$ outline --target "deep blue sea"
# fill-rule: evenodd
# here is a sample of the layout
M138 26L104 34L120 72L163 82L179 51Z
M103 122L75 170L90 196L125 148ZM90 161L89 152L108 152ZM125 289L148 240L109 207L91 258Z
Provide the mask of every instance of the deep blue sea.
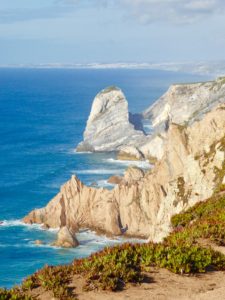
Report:
M37 226L24 226L19 220L32 209L44 206L58 191L61 184L70 178L74 173L87 184L95 182L105 187L107 177L113 174L122 174L128 164L116 162L112 154L76 154L74 150L77 144L82 140L82 136L94 96L102 89L111 85L116 85L122 88L129 102L129 108L131 112L141 112L163 94L171 83L200 81L208 78L200 76L161 71L143 70L83 70L45 69L0 69L0 220L4 221L0 228L0 287L8 287L21 282L24 277L32 273L46 264L58 264L71 262L75 257L83 257L109 244L121 242L121 239L112 241L103 236L100 237L89 231L82 232L77 236L81 243L77 249L68 250L46 246L34 246L34 241L38 239L42 240L49 244L55 239L56 232L42 230Z

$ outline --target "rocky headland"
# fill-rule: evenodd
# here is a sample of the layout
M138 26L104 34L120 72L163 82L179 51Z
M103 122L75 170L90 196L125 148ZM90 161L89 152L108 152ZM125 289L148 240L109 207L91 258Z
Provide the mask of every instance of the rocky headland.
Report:
M142 114L143 119L148 117L154 129L153 135L146 135L140 125L140 115L131 121L128 110L128 105L124 95L120 89L114 87L104 90L95 97L84 135L84 141L77 146L77 151L118 151L120 156L138 159L155 159L153 168L145 172L140 169L130 167L114 189L110 190L85 186L74 174L71 179L62 186L59 193L52 199L46 207L32 211L24 219L24 223L40 223L53 228L62 227L90 228L100 232L116 235L123 234L145 238L155 241L160 241L169 234L171 227L170 220L173 215L187 209L200 201L208 198L225 183L225 81L223 77L212 82L172 86L168 92Z
M117 184L112 190L90 187L83 184L75 175L61 187L60 191L44 208L36 209L23 218L25 223L40 223L45 228L60 228L55 245L62 247L75 247L79 245L75 235L77 230L83 227L114 235L122 234L147 238L149 242L138 244L124 244L107 248L86 258L75 260L70 265L56 266L46 266L24 280L22 284L10 290L0 289L0 299L42 300L59 299L147 299L184 300L197 299L208 300L225 298L224 278L225 264L225 80L221 78L213 82L189 85L175 85L150 108L142 114L150 120L155 130L151 136L147 136L144 132L130 123L125 97L119 89L111 88L97 96L97 106L94 105L95 117L89 119L84 140L78 148L85 145L84 150L101 151L101 140L106 151L112 150L104 141L105 130L112 135L107 139L122 158L126 160L126 153L135 159L156 158L153 168L147 171L134 167L129 167L123 177L112 177L108 180ZM124 107L123 115L124 125L119 121L118 132L114 132L111 127L117 128L117 114L113 107L119 105L121 100ZM142 151L143 147L149 151L161 149L161 157L149 156L149 152ZM120 137L123 133L123 138L119 143L111 137ZM107 119L111 125L107 129ZM104 130L96 129L101 125ZM111 293L120 289L120 293ZM126 130L120 132L119 128ZM179 276L184 274L192 276Z

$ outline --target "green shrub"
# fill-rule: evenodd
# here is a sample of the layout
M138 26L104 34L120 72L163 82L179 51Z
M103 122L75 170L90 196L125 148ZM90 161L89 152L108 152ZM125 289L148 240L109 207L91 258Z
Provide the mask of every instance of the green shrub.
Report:
M74 272L83 274L87 280L86 290L90 289L99 288L106 290L117 290L123 288L124 285L129 282L141 282L143 278L141 274L140 263L140 258L138 254L134 245L128 244L122 245L111 248L107 248L100 252L93 255L86 259L78 260L74 260Z
M26 295L19 289L13 288L15 289L8 290L4 289L0 289L0 300L34 300L34 298L28 295Z
M215 251L213 249L204 247L199 244L200 239L210 239L221 245L225 244L225 196L215 197L203 202L201 202L186 211L172 217L173 231L162 243L129 244L125 244L105 249L84 259L76 260L69 266L61 266L55 267L47 266L30 276L25 280L20 288L14 289L9 291L5 290L0 290L0 300L6 300L10 299L19 300L32 300L29 294L31 290L40 287L47 291L51 291L56 298L61 299L75 299L69 286L74 275L79 274L85 278L85 290L101 289L114 291L122 289L127 283L140 283L143 279L143 271L150 271L152 267L165 268L172 272L180 274L201 272L205 272L209 267L218 270L225 270L225 255Z
M24 291L33 289L41 286L44 290L53 292L54 297L56 297L64 299L69 299L71 295L71 291L68 287L69 282L70 284L72 273L72 267L70 266L59 266L55 267L49 266L45 266L44 268L32 275L25 279L22 284L22 288Z

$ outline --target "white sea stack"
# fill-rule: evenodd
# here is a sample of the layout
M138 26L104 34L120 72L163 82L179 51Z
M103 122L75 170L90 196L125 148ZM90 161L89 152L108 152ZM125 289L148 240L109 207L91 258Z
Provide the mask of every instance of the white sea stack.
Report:
M77 146L77 151L114 151L118 150L123 146L139 144L143 144L145 140L145 135L143 131L134 129L136 128L141 129L141 123L137 116L129 115L128 108L128 103L122 91L116 87L109 87L100 92L94 99L84 134L84 140Z

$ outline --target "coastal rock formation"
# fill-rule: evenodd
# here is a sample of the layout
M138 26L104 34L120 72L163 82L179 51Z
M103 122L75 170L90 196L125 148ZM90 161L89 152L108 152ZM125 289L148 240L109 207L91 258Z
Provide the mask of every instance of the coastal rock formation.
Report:
M115 151L120 149L124 145L128 145L143 144L145 139L145 135L142 129L140 118L138 115L129 114L127 101L124 95L120 89L116 87L110 87L100 92L94 99L84 134L84 141L77 146L77 151Z
M34 244L37 245L43 245L44 244L43 241L39 240L35 240Z
M110 177L109 177L107 181L108 183L113 184L117 184L121 183L122 179L122 177L120 176L114 175Z
M225 103L214 108L203 116L201 120L194 122L187 127L171 123L166 134L164 134L164 149L162 157L155 165L153 169L145 173L137 168L128 168L122 181L112 190L85 186L75 175L62 186L60 191L49 203L45 208L36 209L23 219L25 223L43 223L54 228L64 226L70 227L75 224L78 228L85 227L117 235L123 233L128 235L148 238L155 241L159 241L169 233L171 216L211 196L215 190L221 186L225 173Z
M75 235L65 226L61 228L60 229L57 235L57 239L52 245L54 246L68 248L73 248L79 246L79 243Z
M132 114L128 112L128 104L124 95L120 89L116 87L110 87L102 91L95 97L84 134L84 139L77 147L77 151L119 151L118 159L129 160L136 160L149 159L152 163L162 158L165 148L165 135L168 129L170 123L182 125L187 125L201 119L206 113L210 111L217 105L224 102L225 88L225 77L221 77L214 81L200 83L184 84L176 84L171 86L167 92L152 105L141 114ZM146 135L143 130L142 119L149 119L153 129L152 135Z
M137 148L133 146L122 146L117 156L117 159L122 160L141 160L145 159L145 157L143 153Z
M168 126L168 122L171 122L182 125L186 125L188 122L192 122L202 117L205 113L210 111L214 107L219 104L224 102L225 88L225 77L221 77L214 81L186 84L175 84L171 86L167 92L152 105L144 111L143 116L145 119L149 119L151 122L153 127L157 128L164 129Z

